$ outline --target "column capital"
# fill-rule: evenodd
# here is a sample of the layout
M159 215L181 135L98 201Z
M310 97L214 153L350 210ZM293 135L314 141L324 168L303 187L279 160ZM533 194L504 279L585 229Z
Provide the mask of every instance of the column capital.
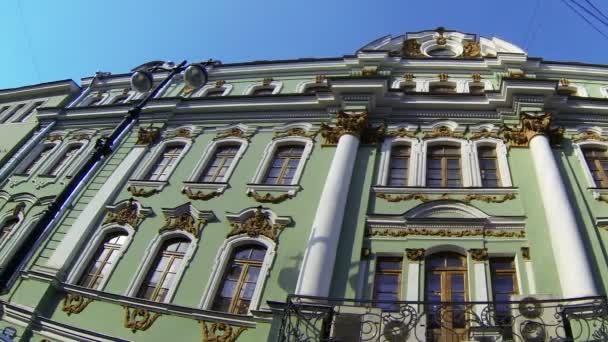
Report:
M419 262L423 260L425 256L425 249L421 248L417 248L413 249L407 248L406 251L406 256L409 261L415 262Z
M359 137L364 129L367 125L368 116L368 112L352 113L353 112L348 113L343 111L336 114L336 125L332 127L324 123L321 124L321 134L325 140L325 144L335 145L342 135L348 134Z
M564 129L563 127L551 128L553 119L552 114L545 112L529 112L521 114L520 123L519 127L513 127L503 126L501 132L505 140L513 147L528 147L531 140L535 137L541 135L546 136L554 146L558 146L563 135Z
M488 253L487 248L482 248L478 249L469 249L469 253L470 253L473 260L477 262L482 262L488 260Z

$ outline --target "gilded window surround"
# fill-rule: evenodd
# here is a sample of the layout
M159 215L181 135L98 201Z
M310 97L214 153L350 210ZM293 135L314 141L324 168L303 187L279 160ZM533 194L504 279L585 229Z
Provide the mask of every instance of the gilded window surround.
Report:
M165 217L165 224L159 229L159 233L162 233L166 231L179 230L189 233L196 239L198 239L203 226L208 222L215 219L215 214L211 211L199 210L190 203L186 203L174 208L163 208L162 211Z
M230 222L232 230L227 234L227 238L238 235L245 234L253 238L260 236L264 236L278 243L279 236L286 226L292 222L291 217L281 217L277 216L271 211L260 206L254 209L249 209L242 212L238 216L233 214L225 215Z
M213 141L230 137L240 138L250 142L252 137L256 134L257 128L255 127L251 127L241 124L233 125L222 127L216 129L216 135L213 139Z
M132 227L135 228L142 222L144 218L152 214L151 208L145 208L137 201L132 198L120 202L113 206L107 205L106 208L106 217L103 222L104 225L114 223L121 225L128 224Z

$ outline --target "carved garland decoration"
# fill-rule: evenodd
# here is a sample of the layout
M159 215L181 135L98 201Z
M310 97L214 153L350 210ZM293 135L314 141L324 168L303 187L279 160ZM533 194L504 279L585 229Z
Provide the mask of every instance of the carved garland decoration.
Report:
M136 143L136 145L149 145L153 143L159 138L160 134L160 129L156 127L150 127L146 128L140 127L138 131L138 135Z
M275 132L273 138L273 140L285 137L296 136L304 137L313 139L316 137L317 133L313 133L309 134L302 128L297 127L295 128L291 128L287 130L287 131L283 133Z
M552 145L559 146L560 143L563 136L564 129L563 127L551 128L552 116L548 113L544 113L535 115L524 113L521 118L521 127L513 128L504 125L501 130L504 138L512 147L527 147L532 138L538 135L547 135Z
M385 135L388 137L403 137L416 138L416 133L418 132L408 131L407 129L403 128L399 128L399 129L391 131L390 131Z
M167 138L180 137L188 139L191 139L192 137L192 133L190 129L184 128L180 128L166 135Z
M448 128L449 127L442 126L440 127L434 128L432 132L428 132L424 134L422 138L423 140L436 138L441 137L448 137L460 139L464 139L464 137L465 137L463 133L455 132Z
M280 233L285 227L285 225L279 224L272 224L263 212L259 206L253 216L247 219L243 223L233 222L231 224L232 230L228 233L227 237L229 237L245 233L249 236L255 238L261 235L269 238L276 242L278 241L278 237Z
M601 141L608 141L608 138L602 136L596 132L590 131L586 131L573 138L572 137L572 142L576 143L582 141L590 140Z
M425 249L421 248L411 249L407 248L409 249L406 249L406 256L409 261L420 261L424 260L425 254Z
M246 134L245 132L238 128L233 128L226 132L220 133L218 133L213 139L214 141L217 140L228 137L235 137L244 139L250 142L250 138L254 135L252 134Z
M186 195L189 199L196 200L201 200L206 201L221 195L221 193L217 191L213 191L209 192L206 193L201 190L194 192L190 189L186 188L182 190L182 193Z
M261 195L259 194L255 191L251 191L247 193L247 197L251 197L256 201L260 203L270 203L277 204L289 199L293 198L294 196L288 193L284 193L280 195L276 196L274 196L270 193L266 193L265 195Z
M425 194L417 194L395 195L381 193L376 195L376 197L383 199L389 202L397 202L413 200L418 200L424 203L442 199L446 200L447 199L457 200L469 205L473 201L480 201L488 203L502 203L516 198L516 195L512 193L499 196L489 196L477 194L468 194L461 198L454 197L447 194L444 194L436 196L432 196Z
M105 224L112 223L124 224L128 224L133 227L136 227L146 216L142 214L138 214L137 206L134 203L133 199L129 199L129 201L126 206L122 209L115 213L110 211L107 212L106 218L103 223Z
M62 311L67 313L68 316L72 314L77 314L83 311L93 300L93 299L77 294L67 293L63 301L62 307Z
M359 114L347 114L344 112L339 112L336 117L336 126L332 127L324 123L321 124L321 135L325 140L325 144L334 146L342 135L349 134L359 137L367 124L368 115L365 111Z
M136 308L132 308L127 306L123 306L125 313L124 319L123 323L125 328L128 328L132 330L132 332L140 331L144 331L151 327L151 326L162 314L155 312L151 312L146 309Z
M214 322L200 321L202 329L202 342L232 342L236 341L241 334L248 328L242 327L233 326L229 324L222 322Z
M487 248L483 248L479 249L469 249L469 253L470 253L473 260L479 262L485 261L488 260L488 253Z
M167 217L164 225L159 229L159 233L164 231L177 229L187 232L197 237L200 230L200 226L206 222L199 222L189 213L185 213L178 216L172 217Z
M153 188L154 189L138 188L134 186L130 186L126 189L134 196L139 197L149 197L159 192L157 189Z
M450 237L475 237L508 238L525 238L526 235L525 230L512 230L482 229L442 229L420 228L397 228L395 229L384 229L378 230L368 229L366 232L366 237L392 237L394 238L412 236Z

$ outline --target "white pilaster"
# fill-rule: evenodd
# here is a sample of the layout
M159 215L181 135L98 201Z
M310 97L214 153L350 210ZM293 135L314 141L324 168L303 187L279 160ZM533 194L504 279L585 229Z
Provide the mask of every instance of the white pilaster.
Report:
M414 262L410 261L408 268L407 278L406 301L419 301L420 279L420 272L421 264L418 262Z
M340 137L321 195L313 223L312 230L302 264L296 289L296 294L327 297L329 293L335 260L351 178L359 144L359 138L350 134L345 134Z
M537 180L547 223L554 256L560 281L563 297L570 298L598 295L592 273L591 266L585 252L586 248L583 242L575 216L549 142L545 135L537 135L530 140L530 147Z
M524 263L526 271L526 274L528 282L528 288L529 294L535 294L537 293L536 286L535 277L532 266L532 262L528 260L527 259Z
M482 261L474 261L473 265L474 281L474 301L483 302L488 302L487 274L486 276L486 263ZM483 309L487 306L483 305L475 305L475 311L479 317L483 317Z

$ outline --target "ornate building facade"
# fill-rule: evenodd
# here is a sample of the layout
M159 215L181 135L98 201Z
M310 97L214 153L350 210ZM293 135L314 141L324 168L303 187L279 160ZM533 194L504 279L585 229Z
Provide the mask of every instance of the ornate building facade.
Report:
M150 84L147 91L139 91L132 74L101 73L82 80L81 88L70 81L0 91L0 138L4 147L0 156L0 339L42 341L388 341L608 341L606 290L608 286L608 66L548 61L528 56L526 52L504 40L439 29L374 40L351 55L341 57L225 64L215 61L200 64L209 80L194 87L185 65L151 62L132 70Z

